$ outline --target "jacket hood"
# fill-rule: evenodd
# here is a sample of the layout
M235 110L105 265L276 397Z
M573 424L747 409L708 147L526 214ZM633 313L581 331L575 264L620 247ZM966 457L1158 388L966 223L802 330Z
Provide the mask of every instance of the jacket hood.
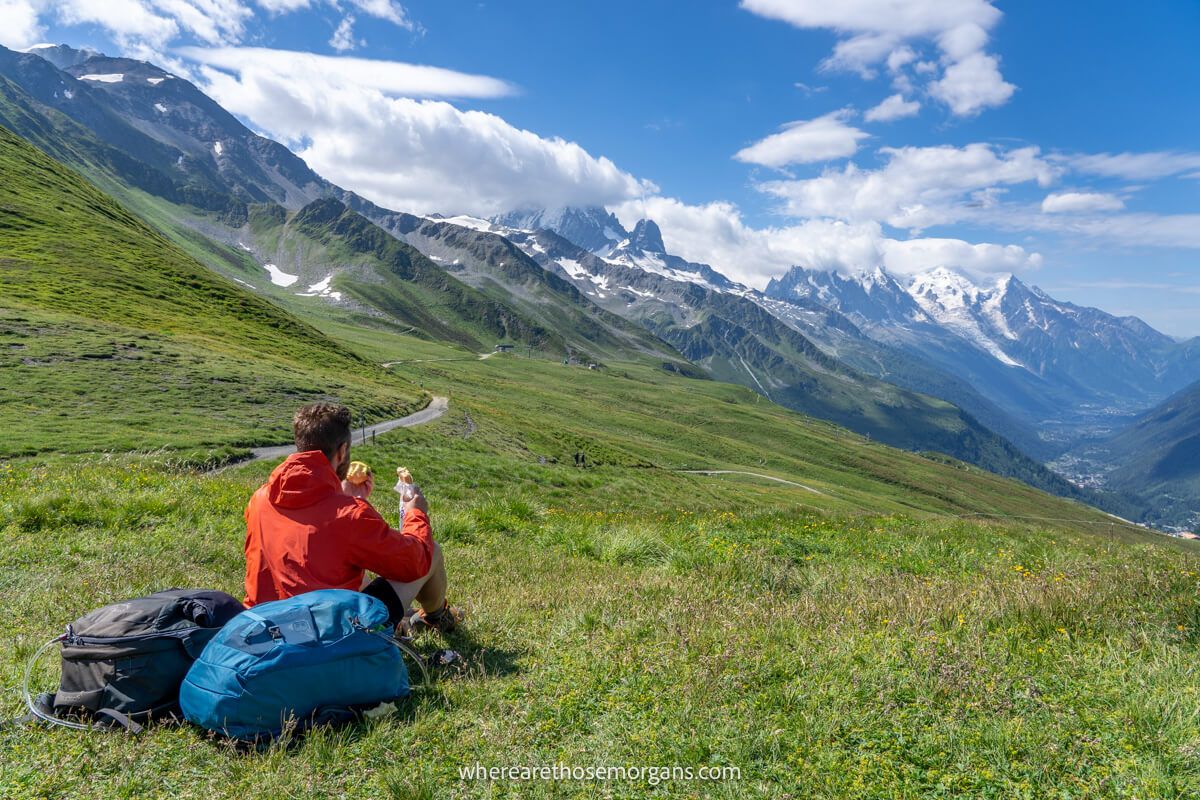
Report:
M341 492L341 484L326 457L321 451L314 450L296 453L290 456L273 471L268 481L268 496L271 503L279 507L296 509L311 506L333 493Z

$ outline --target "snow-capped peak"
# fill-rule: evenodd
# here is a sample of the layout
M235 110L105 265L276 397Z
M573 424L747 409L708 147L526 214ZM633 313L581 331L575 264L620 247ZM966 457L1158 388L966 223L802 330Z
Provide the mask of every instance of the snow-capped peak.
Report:
M1008 366L1023 366L1006 353L998 340L1014 340L1018 338L1011 329L1002 306L1004 297L1013 276L1002 278L991 288L981 288L960 272L941 266L914 277L909 287L910 294L927 314L940 324L952 330Z
M981 291L968 277L957 271L944 267L938 267L926 272L914 276L909 285L909 291L920 303L935 302L946 307L959 307L977 301Z

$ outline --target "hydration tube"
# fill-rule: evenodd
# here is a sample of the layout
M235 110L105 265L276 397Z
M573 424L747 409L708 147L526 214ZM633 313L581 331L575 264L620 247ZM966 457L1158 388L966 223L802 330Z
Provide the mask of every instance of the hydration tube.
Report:
M421 674L422 680L419 685L410 687L414 689L429 689L432 685L431 678L425 663L425 659L413 648L408 639L368 628L356 617L351 617L349 621L354 628L381 638L395 645L401 652L409 657L416 665Z
M66 639L66 633L45 643L31 658L27 663L22 687L25 703L32 715L36 718L50 724L73 729L87 731L91 730L92 726L69 720L62 719L46 713L34 703L29 687L31 683L33 668L47 650Z
M431 688L432 682L429 673L425 664L425 660L405 639L392 636L388 638L405 654L409 656L410 660L415 662L422 676L422 681L420 685L411 687L415 689L427 690Z

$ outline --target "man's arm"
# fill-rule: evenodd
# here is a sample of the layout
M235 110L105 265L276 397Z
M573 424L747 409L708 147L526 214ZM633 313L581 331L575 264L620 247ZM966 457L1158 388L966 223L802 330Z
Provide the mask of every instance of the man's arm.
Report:
M362 531L355 537L353 554L358 565L379 575L385 579L402 582L410 582L426 576L431 568L433 555L433 538L427 510L423 502L419 506L407 504L403 524L400 531L391 528L377 511L361 500L359 519Z

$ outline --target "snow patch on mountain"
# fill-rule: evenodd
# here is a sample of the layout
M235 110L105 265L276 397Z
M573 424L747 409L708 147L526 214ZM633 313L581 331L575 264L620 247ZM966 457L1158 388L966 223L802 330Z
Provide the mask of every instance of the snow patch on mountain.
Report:
M124 73L104 73L102 74L91 74L80 76L80 80L86 80L104 83L118 83L124 80Z
M339 302L342 298L342 293L332 290L330 286L333 275L331 274L320 281L309 286L307 291L297 293L298 296L309 297L319 296L329 298Z
M555 260L571 278L575 279L586 278L590 280L591 276L578 260L566 258L562 258Z
M492 223L487 220L467 215L459 215L450 217L425 217L438 222L443 222L460 226L483 232L491 232L493 228Z
M271 281L274 285L282 287L290 287L299 280L299 276L287 273L280 269L274 264L263 264L263 268L268 272Z
M729 287L713 282L698 270L678 269L669 265L666 258L659 254L632 250L622 251L619 245L617 254L603 259L608 263L615 265L634 268L680 282L697 284L707 289L719 292L727 291Z

